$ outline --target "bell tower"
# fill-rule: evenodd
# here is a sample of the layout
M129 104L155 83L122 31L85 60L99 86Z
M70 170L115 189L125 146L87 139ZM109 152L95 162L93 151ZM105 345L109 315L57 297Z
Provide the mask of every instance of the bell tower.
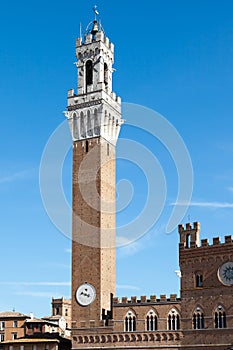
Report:
M98 13L95 8L95 19L89 24L83 41L81 37L76 39L76 54L77 60L76 64L78 76L77 95L73 89L68 91L68 109L66 113L73 141L72 208L72 331L74 336L82 328L97 327L104 324L104 320L111 318L111 301L115 291L115 224L115 148L122 122L121 115L121 100L112 90L112 78L114 58L114 46L105 35L102 27L97 17Z

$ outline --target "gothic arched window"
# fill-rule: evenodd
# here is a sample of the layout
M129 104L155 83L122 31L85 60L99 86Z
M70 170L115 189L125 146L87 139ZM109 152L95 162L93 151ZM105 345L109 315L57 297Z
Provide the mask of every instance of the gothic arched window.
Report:
M86 63L86 84L87 86L92 84L93 82L93 64L91 60L88 60Z
M215 328L220 328L218 329L225 328L227 327L226 322L226 314L224 308L222 306L218 306L218 307L215 312L214 318Z
M126 313L125 322L125 331L127 332L131 332L136 331L136 318L135 314L131 311L128 311L127 315Z
M73 115L73 136L74 138L78 138L78 125L77 116L75 112Z
M150 310L147 315L146 318L146 330L149 331L153 331L157 330L157 316L155 312L153 311L155 310Z
M104 81L105 85L108 85L108 67L106 63L104 63Z
M80 117L80 128L81 136L82 138L86 137L85 123L84 118L84 114L85 113L81 112Z
M180 329L180 317L176 309L173 309L169 312L168 317L168 330L173 330L171 331L178 330Z
M100 127L98 117L98 112L96 108L94 111L94 133L97 135L99 135L100 131Z
M91 117L89 109L87 112L87 132L88 136L92 136L92 132Z
M200 288L203 287L203 275L200 273L196 273L195 278L195 280L196 288Z
M193 315L193 329L204 329L204 314L200 307L197 307Z

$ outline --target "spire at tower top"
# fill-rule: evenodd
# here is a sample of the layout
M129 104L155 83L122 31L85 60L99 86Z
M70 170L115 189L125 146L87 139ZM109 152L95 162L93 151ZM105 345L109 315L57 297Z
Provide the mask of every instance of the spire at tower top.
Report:
M86 33L84 34L92 34L94 36L100 31L104 32L104 30L101 24L100 18L99 16L100 14L98 10L96 4L93 8L94 16L94 20L89 23L86 29Z
M97 8L96 4L93 8L93 9L95 16L95 22L97 20L97 16L99 16L99 13L97 9Z

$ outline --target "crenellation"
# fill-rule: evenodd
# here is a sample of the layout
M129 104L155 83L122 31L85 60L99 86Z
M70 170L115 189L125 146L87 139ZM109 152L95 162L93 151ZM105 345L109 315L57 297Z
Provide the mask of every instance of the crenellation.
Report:
M177 294L170 294L170 301L175 302L177 301Z
M148 299L147 296L140 296L138 299L136 296L132 296L129 298L125 297L119 298L114 298L113 300L113 304L114 306L126 304L156 304L174 302L179 302L180 300L181 299L177 297L177 294L170 294L170 295L169 299L164 293L164 295L160 295L160 298L156 298L156 295L151 295Z
M150 302L157 302L157 300L156 295L151 295L149 300L147 301Z
M96 35L96 41L100 41L104 42L104 35L103 31L98 31Z
M93 36L91 35L93 34L87 34L85 37L85 44L89 44L92 43Z
M76 38L76 48L77 48L82 45L82 38L78 37L80 38Z
M132 296L131 299L132 304L133 303L137 303L137 297L136 296Z
M146 303L147 301L147 297L145 296L141 296L140 299L142 303Z
M221 242L220 237L214 237L213 240L213 245L217 245L221 244Z
M224 237L225 241L225 244L233 243L232 239L232 235L229 235Z
M104 38L104 42L107 47L110 48L110 43L109 38L105 36Z
M207 239L202 239L201 242L201 247L205 247L209 246L209 240Z
M167 302L167 296L165 295L160 295L160 302Z
M68 98L74 97L74 89L69 89L68 92Z
M125 303L127 303L128 302L128 298L126 297L122 297L122 301L120 302Z

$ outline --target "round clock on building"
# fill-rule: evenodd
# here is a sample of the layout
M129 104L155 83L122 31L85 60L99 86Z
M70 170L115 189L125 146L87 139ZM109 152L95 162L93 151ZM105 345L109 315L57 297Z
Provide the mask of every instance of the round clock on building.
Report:
M82 306L87 306L91 304L94 300L96 296L96 292L94 287L91 284L85 283L78 287L78 288L76 292L76 299L78 303Z
M218 277L221 283L227 286L229 286L233 285L233 262L225 262L218 270Z

